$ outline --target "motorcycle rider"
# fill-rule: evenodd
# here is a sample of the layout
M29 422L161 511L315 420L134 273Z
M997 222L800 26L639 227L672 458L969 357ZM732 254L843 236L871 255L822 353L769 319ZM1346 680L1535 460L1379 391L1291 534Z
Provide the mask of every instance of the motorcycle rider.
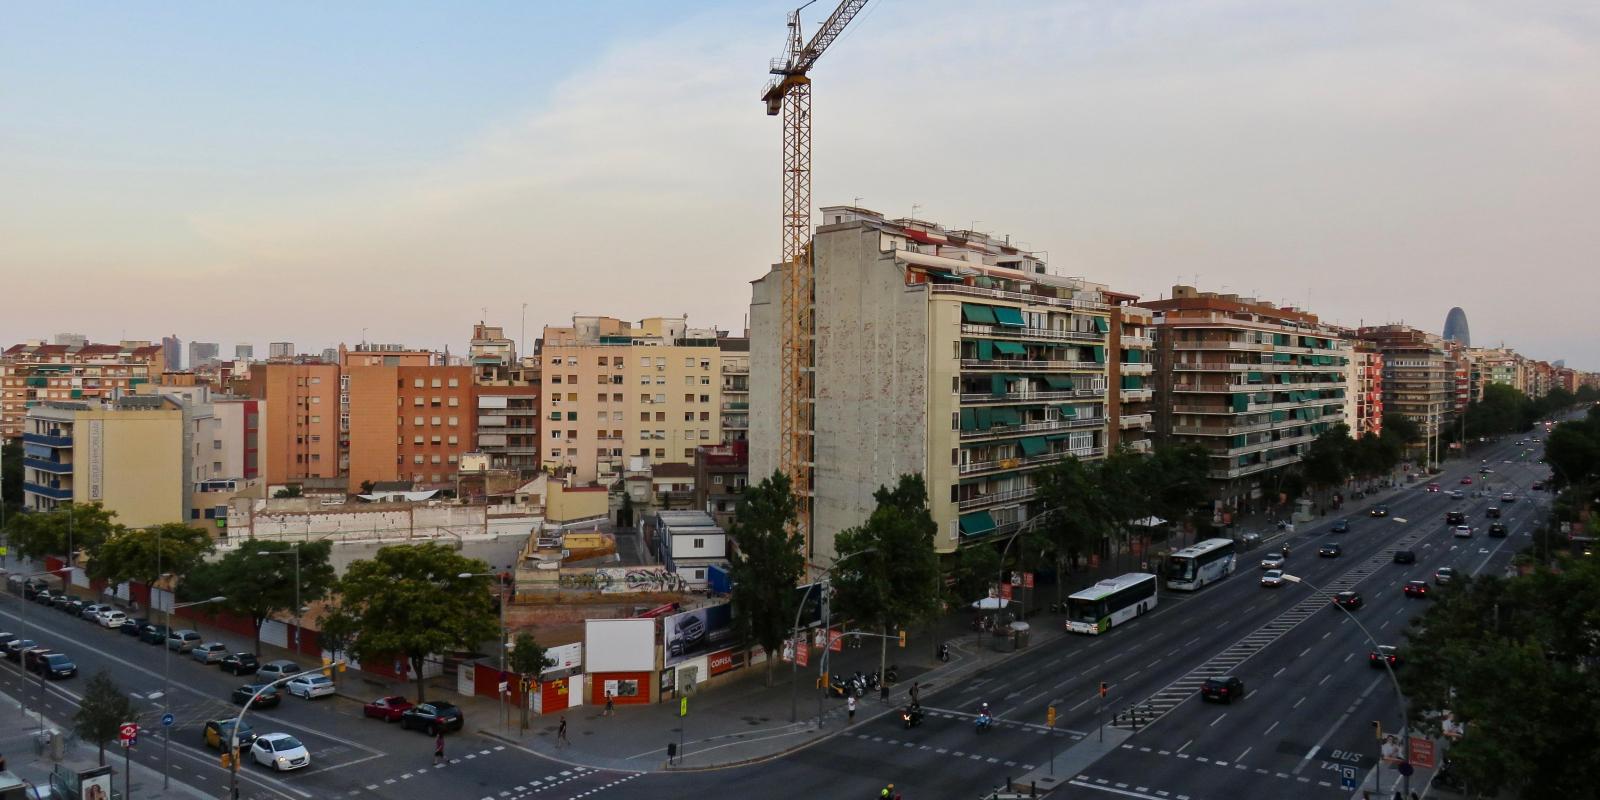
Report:
M941 662L947 663L950 660L949 643L941 643L938 656Z

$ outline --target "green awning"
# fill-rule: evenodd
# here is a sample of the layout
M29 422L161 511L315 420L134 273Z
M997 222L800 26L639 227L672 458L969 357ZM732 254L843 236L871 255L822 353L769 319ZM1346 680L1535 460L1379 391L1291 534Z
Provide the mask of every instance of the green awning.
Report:
M976 324L996 324L996 317L993 307L979 304L962 303L962 315L964 321Z
M1048 444L1044 436L1036 436L1021 439L1020 444L1024 454L1031 457L1041 455L1049 451Z
M960 411L960 429L963 431L970 431L977 430L977 420L976 409L968 408L962 408Z
M1095 345L1091 347L1094 363L1101 364L1105 364L1105 346Z
M1069 439L1072 434L1068 433L1060 433L1056 434L1050 434L1045 437L1047 441L1061 441Z
M1287 373L1281 373L1277 376L1279 384L1289 384L1293 382L1293 378L1291 374Z
M1023 317L1020 310L1015 308L1000 306L992 307L993 315L997 323L1001 325L1020 327L1024 325Z
M1292 354L1282 353L1273 353L1273 358L1276 363L1282 363L1286 364L1292 362Z
M1075 419L1077 415L1077 410L1075 407L1068 405L1060 405L1057 408L1061 417L1065 419Z
M1129 390L1138 390L1144 388L1142 376L1122 376L1122 389Z
M959 516L959 531L964 535L979 535L993 530L997 527L989 511L979 511Z
M1250 398L1248 394L1234 394L1232 397L1232 410L1237 413L1248 411Z
M1007 379L1009 375L998 373L991 375L991 394L994 396L1004 396L1007 392Z
M1271 403L1271 392L1259 392L1254 395L1254 400L1259 403Z
M1246 379L1251 383L1262 383L1264 380L1263 373L1259 372L1249 372Z
M995 341L993 346L997 352L1004 355L1015 355L1019 356L1027 354L1024 346L1019 343L1004 341Z
M977 342L977 355L980 360L989 361L994 359L994 342L987 340L981 340Z
M1074 385L1071 377L1067 376L1048 375L1043 377L1047 384L1051 389L1058 390L1072 390Z
M1016 409L1010 408L998 408L990 410L990 427L1001 426L1015 426L1021 424L1021 415Z
M1142 351L1135 349L1123 350L1123 363L1142 363L1143 355Z
M1104 334L1109 332L1109 322L1106 317L1093 317L1095 329L1100 333Z

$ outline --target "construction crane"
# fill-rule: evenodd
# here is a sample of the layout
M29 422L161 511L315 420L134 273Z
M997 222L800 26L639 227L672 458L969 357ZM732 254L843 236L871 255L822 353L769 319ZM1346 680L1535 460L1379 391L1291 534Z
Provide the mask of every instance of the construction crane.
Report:
M807 43L801 33L800 12L816 0L810 0L789 14L785 55L771 62L770 73L777 77L769 82L762 96L769 116L783 115L782 220L782 262L785 266L782 306L780 373L780 425L779 468L789 476L798 502L796 530L802 537L804 553L809 560L813 555L812 526L812 376L814 279L809 242L811 231L811 101L809 71L868 0L843 0Z

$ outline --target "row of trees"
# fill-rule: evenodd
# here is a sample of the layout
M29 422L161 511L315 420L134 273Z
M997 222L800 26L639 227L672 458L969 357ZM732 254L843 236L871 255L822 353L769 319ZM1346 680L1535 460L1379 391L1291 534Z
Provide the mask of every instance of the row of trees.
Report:
M1530 430L1539 420L1548 418L1580 403L1591 404L1600 400L1600 391L1591 386L1580 386L1575 393L1560 387L1553 388L1540 398L1532 398L1511 386L1503 384L1489 384L1484 387L1482 398L1469 404L1465 420L1466 436L1470 438L1502 435Z

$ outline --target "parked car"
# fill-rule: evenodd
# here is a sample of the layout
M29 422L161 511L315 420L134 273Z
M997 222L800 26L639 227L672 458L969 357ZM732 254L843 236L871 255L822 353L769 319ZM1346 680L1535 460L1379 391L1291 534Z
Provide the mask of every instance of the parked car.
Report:
M237 675L254 674L260 665L257 658L253 653L241 652L227 655L221 660L220 665L221 670L230 674Z
M1342 591L1334 595L1333 602L1339 606L1348 609L1355 609L1361 607L1363 603L1362 597L1358 592L1352 591Z
M1388 516L1389 512L1386 505L1377 505L1368 511L1370 517L1379 518L1383 518Z
M1342 555L1342 549L1340 544L1332 542L1322 544L1318 551L1319 557L1338 557Z
M403 729L421 729L431 734L449 730L460 730L464 724L464 715L460 708L450 703L441 701L432 701L413 706L401 713L400 722Z
M99 616L98 621L101 626L110 629L119 630L127 618L126 614L120 610L112 609L102 612Z
M1261 569L1280 569L1284 566L1286 559L1282 552L1274 551L1264 555L1260 562Z
M1350 524L1348 519L1341 518L1334 523L1330 530L1333 533L1347 533L1350 529Z
M11 661L21 663L22 653L37 646L36 641L29 639L14 639L5 645L5 657Z
M1243 698L1245 691L1242 680L1234 676L1208 678L1202 685L1200 692L1203 701L1214 701L1230 704L1233 700Z
M1395 550L1393 556L1393 562L1397 564L1414 564L1416 559L1414 551L1408 550Z
M50 679L59 680L73 677L78 674L78 667L65 653L49 653L36 660L33 671Z
M250 752L257 763L277 771L283 771L302 768L310 764L308 749L296 738L286 733L269 733L257 737L252 744Z
M49 588L41 588L34 593L31 599L42 605L52 605L53 603L55 594Z
M280 702L281 698L276 688L265 684L251 684L238 687L232 691L230 698L235 705L244 705L248 703L254 708L263 709L277 706ZM255 696L258 689L260 692L259 696ZM253 695L255 700L251 702Z
M1389 645L1378 645L1376 649L1369 652L1369 665L1374 668L1383 668L1385 661L1391 667L1399 666L1401 662L1397 647Z
M286 688L288 693L309 700L318 697L335 695L336 688L334 683L328 676L318 674L304 675L287 681Z
M161 644L165 642L169 634L169 630L165 624L155 623L148 623L139 631L139 637L141 641L151 644Z
M1492 538L1505 538L1507 535L1507 528L1504 523L1496 521L1492 523L1488 526L1488 535Z
M1282 570L1273 569L1263 573L1259 583L1264 587L1281 587L1284 582L1283 574Z
M55 651L48 647L37 645L24 651L23 652L22 664L25 670L29 672L38 672L40 665L45 657Z
M145 618L129 617L131 618L125 618L120 628L122 634L138 637L143 628L150 622Z
M257 674L262 682L273 682L305 670L295 662L288 660L274 660L260 665L257 670Z
M180 653L188 653L201 644L202 638L197 631L186 629L172 630L167 637L167 649Z
M405 711L414 705L407 698L397 695L378 698L363 705L363 715L367 717L378 718L388 722L394 722L399 720Z
M225 743L232 738L235 718L227 718L208 721L204 726L203 737L204 742L207 747L220 751L225 749ZM238 728L239 750L243 751L251 745L257 736L249 722L242 722Z
M107 611L113 610L113 606L103 603L92 603L84 605L79 614L81 618L92 621L98 622L101 614Z
M11 642L18 638L16 635L9 632L0 631L0 652L3 652L3 648Z
M1407 581L1403 589L1405 596L1412 597L1426 598L1428 594L1429 588L1426 581L1418 580Z
M189 652L192 659L204 664L218 663L229 654L228 646L219 642L212 642L196 646Z
M1454 569L1450 567L1442 567L1435 571L1434 582L1438 585L1442 585L1451 582L1456 576Z
M87 605L84 601L68 596L61 596L58 603L55 607L59 610L73 617L82 617L82 610Z

